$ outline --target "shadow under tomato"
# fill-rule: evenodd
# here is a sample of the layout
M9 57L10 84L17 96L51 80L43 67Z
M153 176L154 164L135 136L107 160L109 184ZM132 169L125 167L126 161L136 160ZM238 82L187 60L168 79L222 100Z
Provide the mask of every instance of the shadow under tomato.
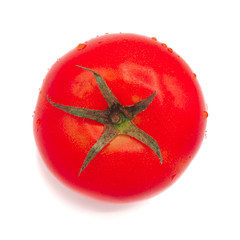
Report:
M142 206L147 203L147 200L141 202L137 202L126 204L114 204L97 201L79 194L70 189L60 182L47 168L38 152L37 153L37 159L40 173L49 189L65 204L78 209L79 210L83 211L100 212L112 212L134 210L132 209L138 208Z

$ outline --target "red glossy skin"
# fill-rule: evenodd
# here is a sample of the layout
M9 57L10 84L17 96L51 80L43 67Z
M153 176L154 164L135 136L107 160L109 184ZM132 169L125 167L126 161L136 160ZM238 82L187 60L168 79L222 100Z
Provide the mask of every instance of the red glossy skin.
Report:
M49 71L44 80L37 103L34 118L34 133L37 145L43 160L56 177L71 188L85 195L102 201L119 202L127 202L144 199L155 195L170 186L185 170L198 150L204 137L207 113L203 95L195 75L184 61L177 54L155 39L132 34L108 34L89 41L75 48L58 60ZM96 81L92 73L76 67L75 64L92 69L101 75L120 102L124 106L131 105L147 97L157 90L157 94L153 101L146 110L137 115L133 121L136 125L154 138L159 144L163 160L162 166L158 157L149 147L131 137L122 135L117 137L98 154L78 177L79 171L88 152L101 135L104 129L104 125L92 120L76 117L53 107L47 100L47 95L55 102L67 105L102 110L107 108L107 104L97 85Z

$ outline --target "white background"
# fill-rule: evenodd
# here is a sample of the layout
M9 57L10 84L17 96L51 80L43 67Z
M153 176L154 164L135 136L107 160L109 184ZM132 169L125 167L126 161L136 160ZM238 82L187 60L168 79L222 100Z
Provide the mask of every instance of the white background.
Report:
M0 160L0 239L6 240L11 239L86 239L120 239L185 239L240 239L240 185L240 139L239 115L240 95L240 13L239 1L204 0L200 1L186 0L142 1L84 0L75 1L45 0L40 1L12 0L0 2L0 112L0 137L1 141ZM42 80L50 67L57 59L80 43L107 32L111 33L126 32L156 37L160 42L164 42L186 60L197 76L204 93L209 112L207 135L200 150L190 166L181 178L170 188L156 197L146 201L124 205L114 205L95 202L73 192L58 182L46 168L39 156L35 144L32 131L32 117Z

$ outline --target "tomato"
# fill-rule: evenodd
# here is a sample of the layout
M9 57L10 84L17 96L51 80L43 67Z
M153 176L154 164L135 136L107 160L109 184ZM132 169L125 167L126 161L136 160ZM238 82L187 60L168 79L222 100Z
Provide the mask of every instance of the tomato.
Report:
M44 79L39 95L35 111L33 128L36 143L42 158L52 173L62 182L74 190L86 196L102 201L123 203L145 199L154 196L173 184L185 170L197 152L203 140L207 121L207 111L203 95L195 74L181 57L170 48L153 38L132 34L123 34L107 34L90 40L77 46L57 61L51 68Z

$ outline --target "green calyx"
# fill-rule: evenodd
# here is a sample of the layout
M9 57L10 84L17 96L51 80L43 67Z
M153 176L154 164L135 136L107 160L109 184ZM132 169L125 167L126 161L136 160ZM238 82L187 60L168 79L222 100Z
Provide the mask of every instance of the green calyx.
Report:
M99 140L95 143L87 155L80 170L79 175L80 177L81 172L86 168L91 161L103 148L117 136L122 134L131 136L149 147L155 152L160 160L160 163L162 163L162 159L159 147L157 142L149 135L137 127L132 121L137 114L147 109L147 108L151 103L156 95L156 91L150 96L131 106L124 106L120 104L118 100L107 85L103 78L99 74L92 70L87 68L76 65L78 67L93 73L96 80L99 88L104 97L108 104L108 108L105 110L97 110L87 109L60 104L54 102L47 96L48 102L53 106L72 115L93 120L101 123L105 125L105 128L103 133Z

